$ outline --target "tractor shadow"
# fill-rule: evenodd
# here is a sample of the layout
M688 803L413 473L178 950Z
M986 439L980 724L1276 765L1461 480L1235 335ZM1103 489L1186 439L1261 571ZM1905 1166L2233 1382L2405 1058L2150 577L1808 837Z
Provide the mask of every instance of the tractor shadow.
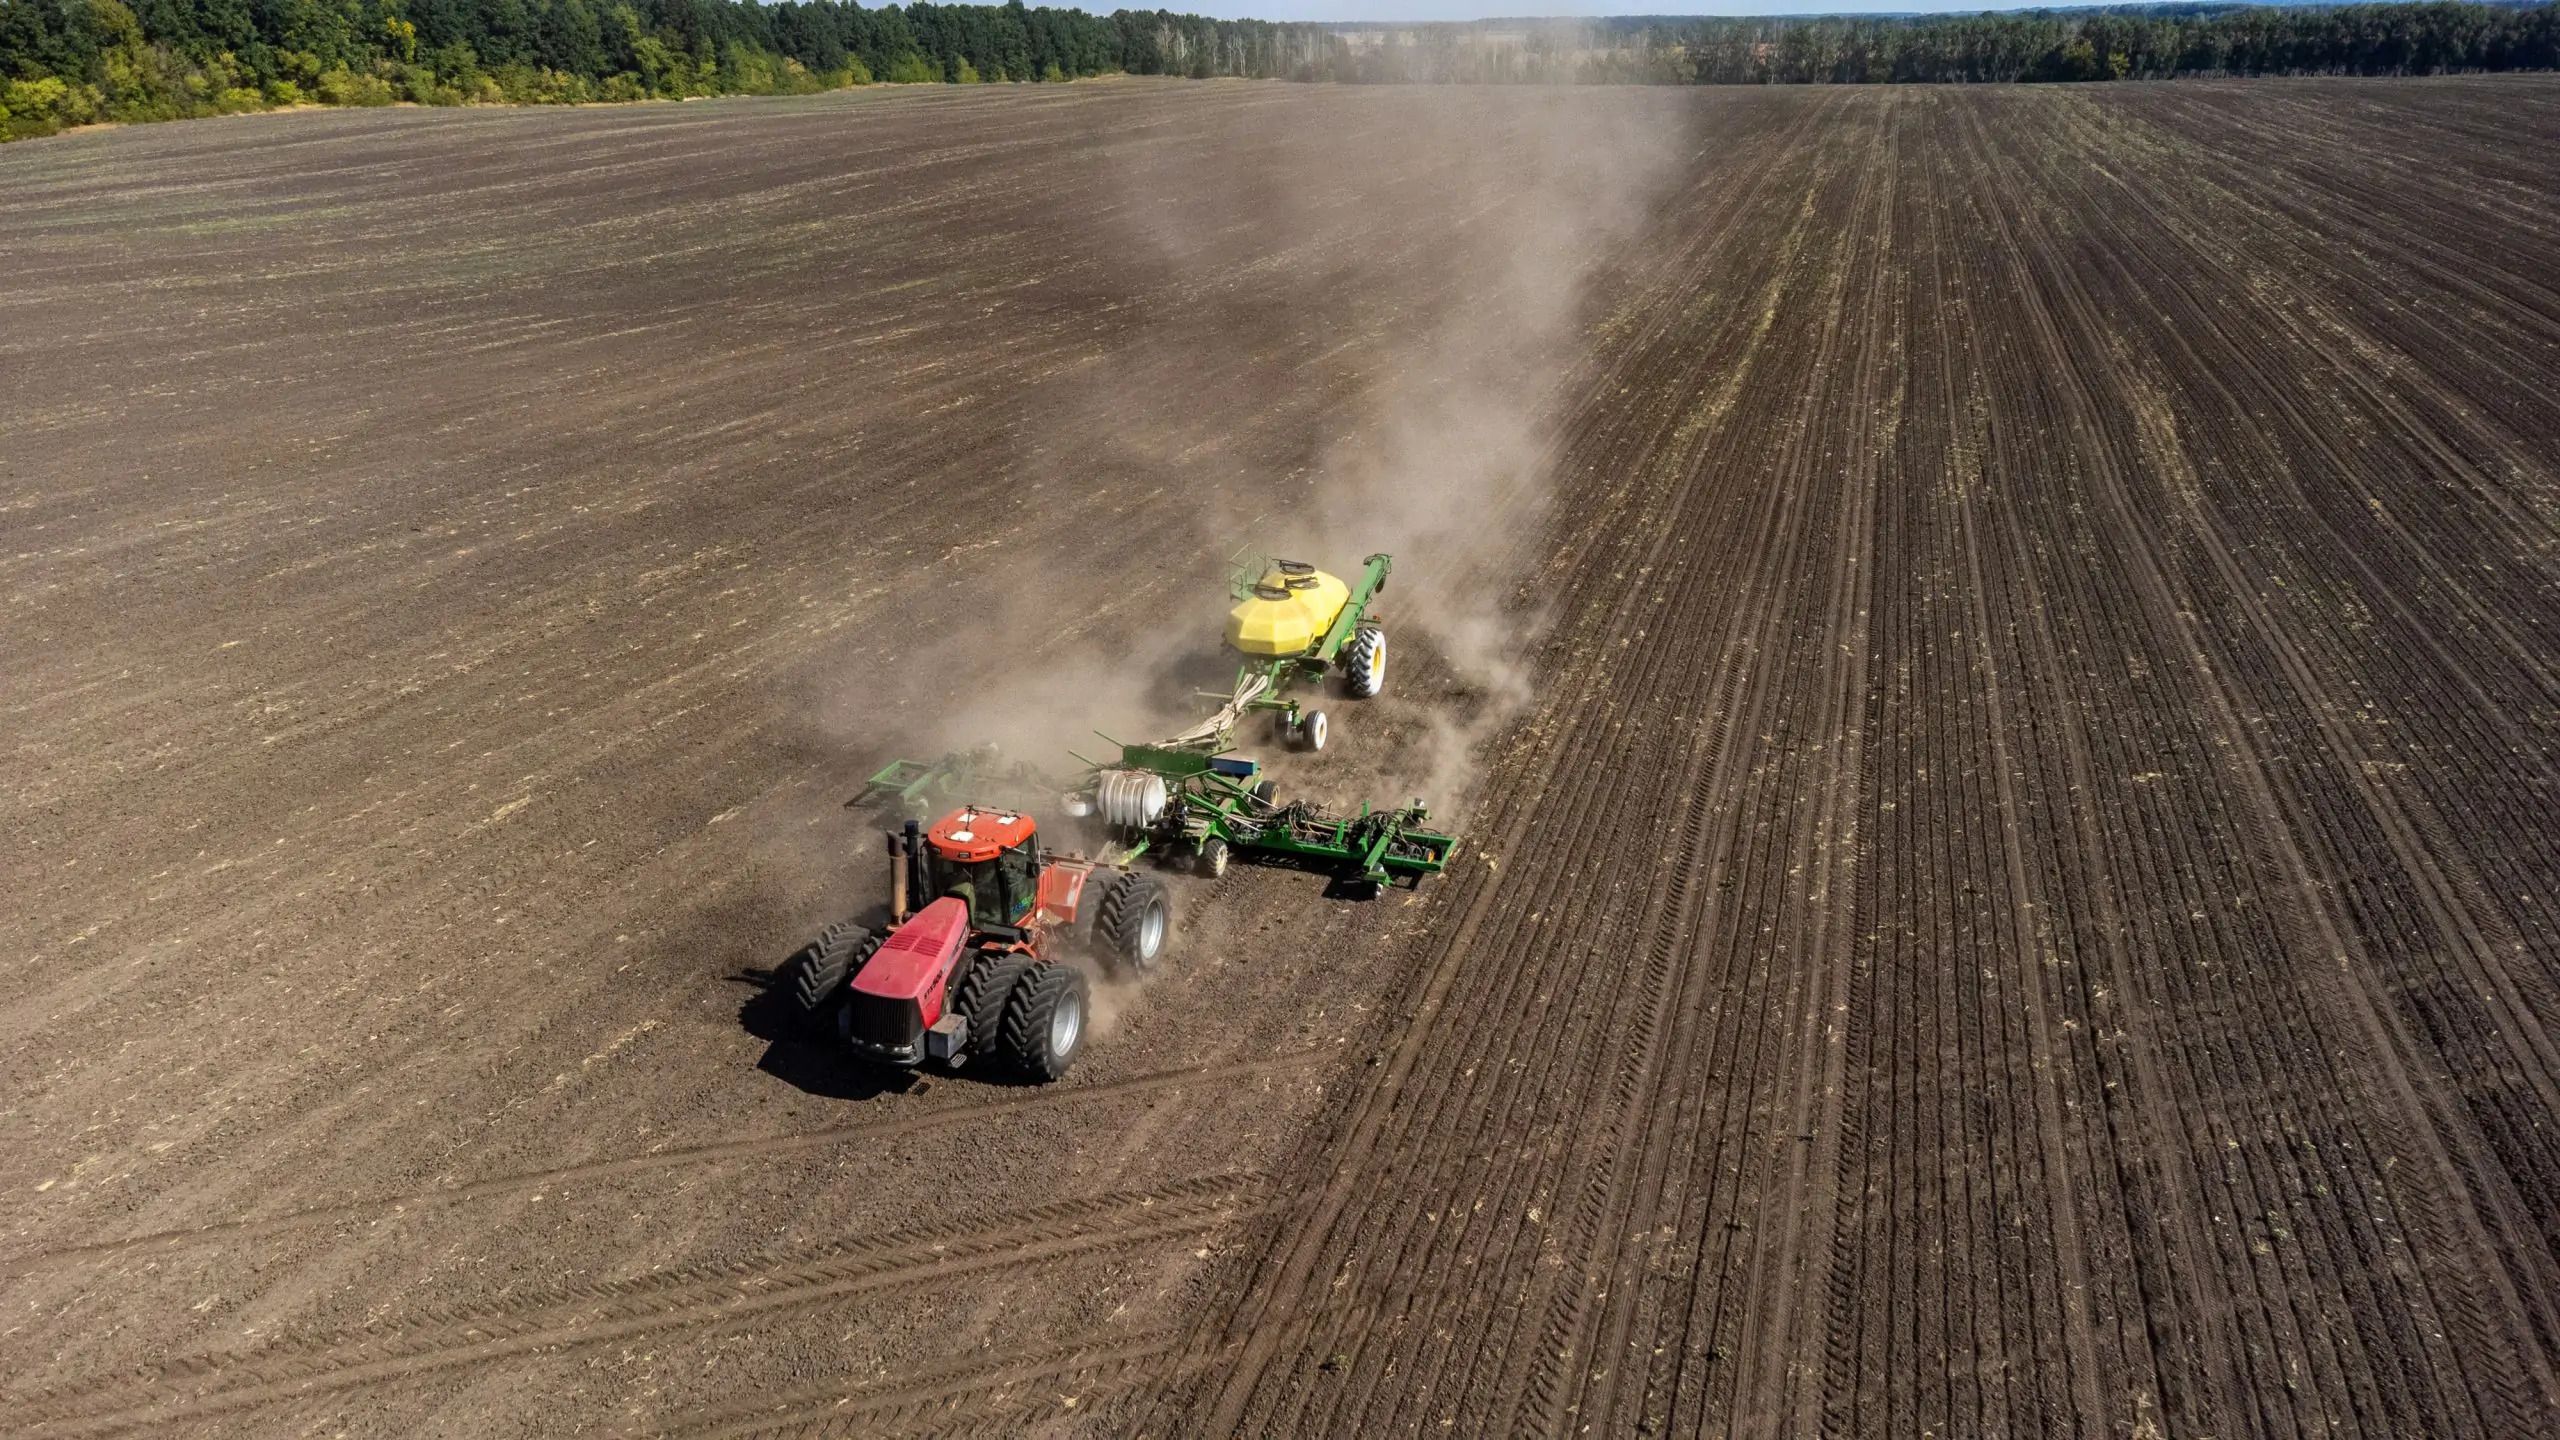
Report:
M728 977L734 983L754 988L739 1006L740 1027L767 1044L756 1069L811 1096L837 1100L861 1101L914 1091L923 1077L916 1072L869 1064L803 1032L799 1017L775 986L782 962L767 969L744 968Z
M738 1007L740 1027L767 1044L756 1069L813 1097L861 1102L883 1096L914 1093L932 1083L956 1080L997 1088L1020 1088L1033 1083L983 1061L953 1071L934 1066L917 1069L873 1063L860 1059L825 1039L807 1034L803 1018L777 985L784 967L798 949L765 967L742 967L726 978L750 990Z
M868 1063L807 1032L804 1018L781 991L778 983L787 963L800 952L799 946L767 967L744 966L727 977L734 984L751 988L738 1007L740 1027L767 1044L757 1069L807 1094L828 1099L859 1101L915 1091L926 1077L915 1071Z

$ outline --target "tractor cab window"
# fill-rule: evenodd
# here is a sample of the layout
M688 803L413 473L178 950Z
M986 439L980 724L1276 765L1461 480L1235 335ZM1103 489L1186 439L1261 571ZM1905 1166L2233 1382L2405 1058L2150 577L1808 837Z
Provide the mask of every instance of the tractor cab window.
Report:
M1000 867L1004 889L1004 911L1001 923L1015 923L1030 908L1036 896L1038 866L1032 846L1025 845L1007 849L996 863Z
M986 860L964 861L936 855L933 870L933 895L964 898L974 923L1008 925L1020 923L1036 898L1038 867L1035 846L1026 844Z
M967 905L974 922L1002 922L1003 896L998 860L969 862L944 858L936 867L940 895L960 897Z

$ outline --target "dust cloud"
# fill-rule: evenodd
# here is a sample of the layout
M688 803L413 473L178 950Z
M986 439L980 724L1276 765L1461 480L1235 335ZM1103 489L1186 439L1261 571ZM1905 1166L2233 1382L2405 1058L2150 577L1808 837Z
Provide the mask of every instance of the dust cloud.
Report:
M1278 167L1257 189L1254 215L1270 234L1296 237L1340 212L1346 190L1389 208L1386 241L1326 270L1327 283L1406 299L1381 309L1364 382L1337 412L1338 427L1316 457L1306 503L1264 523L1271 548L1347 566L1374 550L1397 556L1385 610L1402 675L1412 676L1417 640L1447 668L1454 690L1421 715L1421 736L1387 764L1387 790L1458 807L1473 788L1480 745L1528 707L1536 695L1528 660L1547 621L1542 597L1518 588L1536 563L1558 483L1558 401L1583 368L1614 264L1680 176L1691 140L1678 114L1644 93L1507 89L1394 91L1368 144L1314 166Z
M910 649L914 665L830 697L826 729L916 759L986 745L1045 769L1070 770L1100 739L1154 739L1202 718L1232 681L1235 660L1219 648L1225 559L1239 549L1303 557L1347 576L1376 550L1397 558L1382 612L1390 627L1392 749L1364 760L1358 780L1380 802L1422 795L1447 812L1474 786L1477 749L1535 699L1528 659L1547 617L1522 582L1537 563L1557 480L1557 401L1582 371L1613 260L1656 211L1692 142L1677 110L1632 90L1361 86L1323 91L1320 112L1299 104L1183 105L1180 123L1100 158L1096 200L1038 243L1102 254L1085 279L1104 339L1035 402L1075 418L1017 457L1026 519L990 538L989 557L929 567L944 577L913 598L918 613L966 615L945 638ZM1089 534L1095 509L1108 512L1117 546L1105 553L1065 554L1051 535Z
M1025 268L1064 267L1052 305L1071 310L1092 337L1083 351L991 408L1009 441L975 452L1011 505L956 543L946 519L881 533L877 557L901 589L896 626L856 639L805 700L813 755L930 758L980 747L1061 781L1116 740L1164 737L1207 715L1232 683L1236 660L1222 648L1225 560L1239 549L1306 558L1347 576L1377 550L1396 558L1380 611L1391 634L1389 687L1374 707L1335 711L1356 733L1310 772L1304 790L1322 801L1426 799L1453 826L1468 812L1484 746L1537 699L1532 660L1549 615L1527 581L1544 559L1558 476L1561 397L1585 392L1595 333L1615 302L1614 264L1657 211L1693 142L1679 111L1643 91L1358 87L1290 103L1180 104L1178 123L1092 158L1091 204L1060 208L1055 234L1025 236ZM993 783L971 798L1051 816L1052 792ZM1096 1035L1114 1028L1136 985L1116 980L1095 990ZM952 471L931 465L900 480L928 491ZM792 866L836 866L798 836ZM869 890L875 866L827 883ZM1276 760L1264 731L1247 748Z

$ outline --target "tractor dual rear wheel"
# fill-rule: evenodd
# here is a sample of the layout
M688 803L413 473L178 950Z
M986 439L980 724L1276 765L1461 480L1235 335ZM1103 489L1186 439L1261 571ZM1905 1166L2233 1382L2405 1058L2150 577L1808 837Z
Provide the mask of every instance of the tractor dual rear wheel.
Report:
M1090 1006L1090 985L1083 972L1064 962L1048 961L1033 965L1012 987L1004 1009L1000 1041L1006 1066L1025 1079L1040 1082L1059 1080L1071 1067L1084 1042Z
M829 1011L838 991L878 945L868 930L847 920L829 925L819 937L789 960L774 981L790 1011L803 1028L819 1032L829 1031Z
M1152 876L1125 870L1110 882L1097 910L1092 937L1101 953L1114 970L1143 977L1153 973L1159 966L1171 926L1170 903L1163 885Z

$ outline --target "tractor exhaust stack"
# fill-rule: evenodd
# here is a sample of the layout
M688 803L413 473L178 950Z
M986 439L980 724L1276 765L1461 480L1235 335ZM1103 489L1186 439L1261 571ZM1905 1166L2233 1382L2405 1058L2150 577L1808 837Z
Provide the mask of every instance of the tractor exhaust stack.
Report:
M906 865L902 833L893 830L887 833L886 847L891 863L890 889L891 893L890 915L892 924L902 923L907 914L907 902Z
M903 924L910 914L910 874L913 867L918 839L919 823L911 819L905 822L901 830L888 832L888 850L892 863L891 886L891 915L893 924Z

